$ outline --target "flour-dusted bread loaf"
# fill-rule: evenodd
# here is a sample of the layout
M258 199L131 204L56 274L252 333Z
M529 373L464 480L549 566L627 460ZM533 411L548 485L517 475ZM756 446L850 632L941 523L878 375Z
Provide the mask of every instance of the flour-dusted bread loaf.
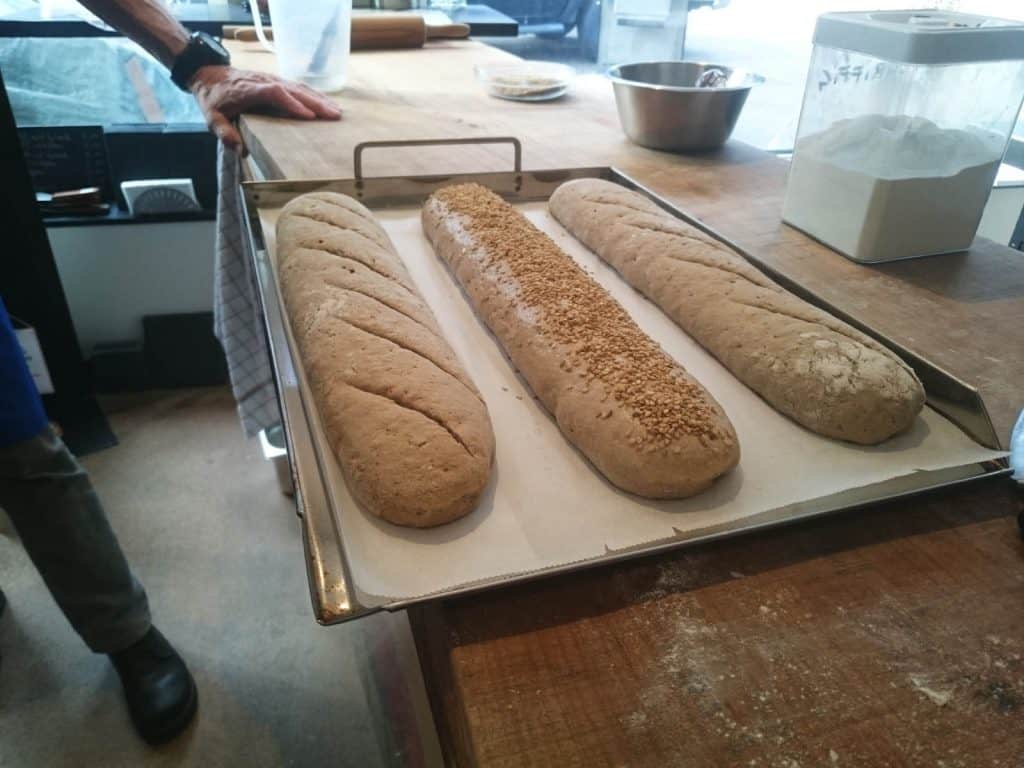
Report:
M700 492L739 461L739 446L733 427L717 402L632 321L619 304L550 239L501 198L480 185L466 184L447 187L430 196L423 209L423 226L429 240L460 281L477 312L494 333L517 368L552 415L566 437L614 484L625 490L650 498L681 498Z
M863 444L879 443L911 426L923 405L926 393L911 368L892 352L860 332L781 288L731 249L667 213L644 196L607 181L587 179L569 182L558 188L550 200L550 211L571 233L622 274L629 283L661 307L678 324L771 405L815 433Z
M353 496L372 513L395 524L419 527L434 526L457 518L473 510L489 478L495 441L485 403L446 341L389 239L366 208L347 196L319 191L298 197L284 206L277 225L277 261L280 283L294 338L328 436Z

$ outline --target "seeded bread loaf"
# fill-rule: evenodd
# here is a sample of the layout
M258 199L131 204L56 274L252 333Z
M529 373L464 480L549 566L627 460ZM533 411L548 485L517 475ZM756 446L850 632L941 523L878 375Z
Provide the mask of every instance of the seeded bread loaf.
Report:
M664 311L740 379L775 408L816 433L863 444L875 444L909 428L924 404L925 393L913 370L895 354L862 333L781 288L728 247L670 215L642 195L605 180L577 180L562 185L550 199L550 212L572 233Z
M733 427L717 402L632 321L619 304L550 239L501 198L480 185L468 184L447 187L430 196L422 211L424 231L439 255L448 263L482 320L488 325L567 438L617 487L650 498L681 498L701 491L739 462L739 446Z
M319 191L292 200L281 212L277 226L277 263L281 289L295 340L326 431L353 496L372 513L399 525L422 527L446 523L473 510L489 478L495 441L485 403L444 338L387 236L366 208L347 196Z

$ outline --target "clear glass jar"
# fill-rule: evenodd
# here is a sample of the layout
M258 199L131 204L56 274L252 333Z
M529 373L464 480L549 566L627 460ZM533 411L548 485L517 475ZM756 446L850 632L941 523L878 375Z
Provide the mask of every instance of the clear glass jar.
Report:
M941 61L942 56L960 60L988 51L999 56L1008 31L1019 29L1024 40L1024 26L956 14L894 12L867 14L828 14L824 17L863 17L865 28L839 27L839 39L864 48L876 48L892 58L827 43L837 38L835 28L823 35L819 20L783 210L783 220L857 261L876 262L966 250L973 240L1024 97L1024 45L1016 50L1016 59ZM912 21L939 17L947 23L936 31L946 37L938 40L935 28ZM958 29L971 32L970 40L958 35ZM956 26L964 18L972 20L971 26ZM986 34L998 37L986 47Z

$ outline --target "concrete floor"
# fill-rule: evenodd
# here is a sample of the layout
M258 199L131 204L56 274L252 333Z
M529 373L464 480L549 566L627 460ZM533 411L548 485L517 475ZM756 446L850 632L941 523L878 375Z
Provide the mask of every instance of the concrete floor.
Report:
M374 766L398 763L365 667L365 649L376 626L374 619L328 628L319 627L312 617L294 503L279 493L271 466L262 460L257 442L244 440L227 390L187 391L122 399L107 408L121 445L84 459L128 558L148 592L156 622L189 662L200 691L199 718L180 739L156 751L145 746L130 728L117 677L105 656L92 655L63 618L22 549L5 517L0 514L0 585L10 602L0 624L0 767L40 766Z

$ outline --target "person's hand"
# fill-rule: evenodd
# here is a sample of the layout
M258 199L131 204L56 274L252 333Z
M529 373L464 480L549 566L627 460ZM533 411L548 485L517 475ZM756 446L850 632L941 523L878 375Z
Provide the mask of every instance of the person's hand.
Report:
M306 120L322 119L335 120L340 118L341 112L336 104L323 95L304 85L284 80L276 76L224 66L207 66L199 69L190 84L190 88L196 99L210 129L228 148L245 151L242 138L232 120L240 114L249 111L263 111Z

